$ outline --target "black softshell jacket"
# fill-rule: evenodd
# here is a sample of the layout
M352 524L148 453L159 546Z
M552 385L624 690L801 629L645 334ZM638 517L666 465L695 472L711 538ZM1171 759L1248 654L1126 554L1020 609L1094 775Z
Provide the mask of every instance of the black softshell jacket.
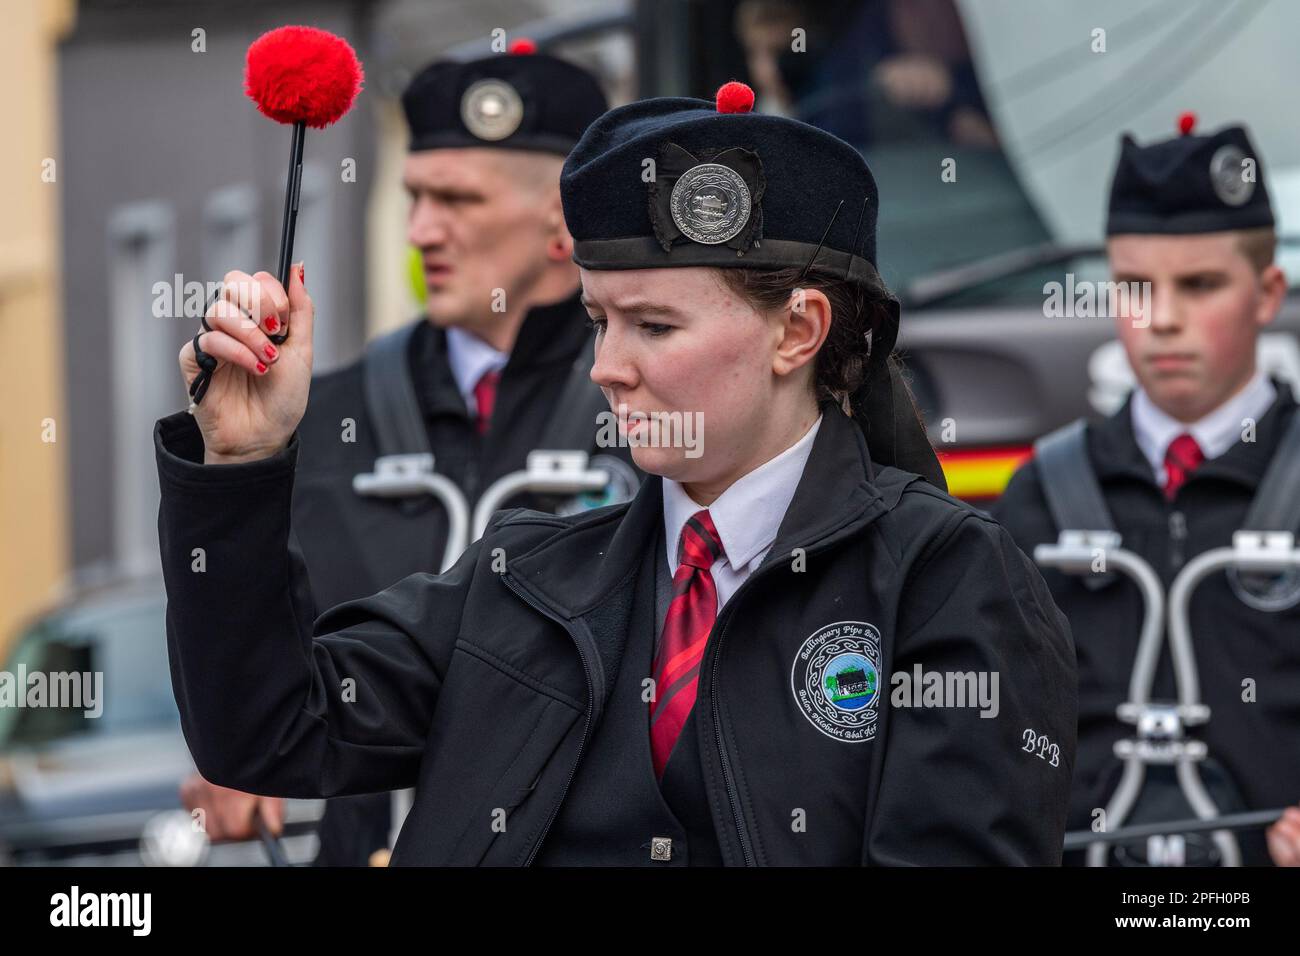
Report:
M1271 611L1245 604L1231 585L1229 572L1218 571L1203 581L1190 598L1189 621L1202 701L1210 707L1210 722L1190 729L1190 735L1207 743L1210 757L1225 769L1245 805L1229 810L1264 810L1300 801L1300 602ZM1177 574L1197 555L1232 543L1232 534L1242 527L1259 484L1298 408L1288 385L1274 379L1279 397L1259 421L1252 441L1242 441L1195 469L1170 501L1166 499L1134 437L1130 396L1118 413L1088 427L1087 449L1107 506L1125 547L1149 562L1167 592ZM1116 710L1127 698L1145 606L1138 586L1122 576L1098 591L1088 591L1079 578L1049 569L1043 573L1055 600L1069 618L1078 650L1080 715L1078 764L1069 823L1072 830L1089 828L1096 808L1105 807L1118 784L1119 762L1112 751L1116 740L1134 737L1136 728L1119 720ZM1058 532L1047 504L1038 467L1031 461L1016 473L994 511L1024 550L1056 540ZM1158 702L1178 699L1167 641L1160 652L1152 696ZM1246 864L1270 863L1262 828L1238 832Z
M662 481L648 478L632 501L564 518L520 508L504 511L448 572L412 574L384 591L316 614L307 577L288 536L298 438L273 457L241 465L202 466L202 438L189 415L160 419L154 431L161 487L159 523L172 677L185 735L201 773L216 783L270 796L323 797L415 786L416 798L393 853L392 864L524 865L535 858L599 723L632 628L654 626L630 615L636 573L662 522ZM1075 749L1076 675L1070 630L1035 567L994 520L905 472L871 464L861 430L832 403L823 403L823 424L770 554L720 612L701 665L697 709L701 770L723 859L727 865L1059 864ZM869 706L851 714L820 698L810 707L804 678L819 646L846 626L878 637L878 659L853 673L860 705L864 680L878 680ZM996 708L894 684L928 675L996 675Z

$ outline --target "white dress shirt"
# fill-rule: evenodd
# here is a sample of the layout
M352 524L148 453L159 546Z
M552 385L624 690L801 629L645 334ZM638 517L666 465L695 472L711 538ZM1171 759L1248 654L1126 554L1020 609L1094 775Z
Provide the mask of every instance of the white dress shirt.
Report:
M499 351L480 338L457 327L450 327L446 330L449 361L460 392L472 418L477 415L477 404L474 397L474 388L486 372L503 368L509 359L509 353Z
M718 612L752 571L760 565L774 543L778 530L796 490L822 420L821 415L803 437L784 451L732 483L707 509L720 538L725 554L717 559L710 570L718 595ZM664 526L669 570L675 575L678 566L677 553L682 529L689 518L705 507L694 501L678 482L662 477Z
M1199 420L1190 424L1179 421L1158 408L1140 385L1136 389L1131 407L1131 416L1135 439L1152 468L1157 484L1163 485L1165 481L1165 457L1169 444L1179 435L1186 432L1193 436L1207 460L1222 455L1241 439L1244 419L1259 422L1276 400L1276 389L1263 371L1259 369L1242 390Z

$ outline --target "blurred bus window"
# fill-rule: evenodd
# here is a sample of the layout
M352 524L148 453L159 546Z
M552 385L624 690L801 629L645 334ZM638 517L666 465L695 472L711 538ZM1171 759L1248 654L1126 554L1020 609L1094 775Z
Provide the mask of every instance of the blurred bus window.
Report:
M880 188L880 269L895 290L924 274L1003 251L1024 248L1051 238L1004 155L979 82L959 10L952 0L858 0L818 3L795 0L737 0L732 28L761 112L792 116L835 134L863 151ZM1032 275L965 297L1042 297L1039 276ZM944 171L963 187L945 189Z

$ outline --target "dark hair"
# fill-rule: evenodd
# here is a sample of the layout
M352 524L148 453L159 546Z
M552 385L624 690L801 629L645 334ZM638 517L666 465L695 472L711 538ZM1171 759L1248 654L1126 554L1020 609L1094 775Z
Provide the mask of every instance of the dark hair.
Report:
M767 312L786 307L797 289L821 291L831 303L832 321L827 337L815 359L813 384L816 400L835 400L847 413L851 413L849 399L862 385L866 377L873 333L892 318L890 303L895 300L883 283L876 281L848 280L840 273L815 265L806 271L796 267L767 271L737 268L719 268L723 285L759 311Z

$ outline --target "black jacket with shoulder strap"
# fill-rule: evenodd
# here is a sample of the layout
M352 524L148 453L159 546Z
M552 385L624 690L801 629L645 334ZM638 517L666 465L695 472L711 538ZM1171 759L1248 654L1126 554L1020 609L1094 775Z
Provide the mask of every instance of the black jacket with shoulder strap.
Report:
M1231 572L1216 572L1196 589L1190 603L1190 624L1202 698L1212 711L1208 724L1193 731L1238 787L1248 809L1265 809L1300 802L1300 575L1281 581L1277 611L1247 605ZM1085 430L1087 454L1122 546L1149 561L1167 591L1176 575L1194 556L1232 543L1233 532L1245 527L1256 491L1296 413L1296 402L1287 384L1274 379L1279 397L1256 425L1252 441L1240 441L1222 455L1202 463L1168 502L1133 434L1130 397L1117 413ZM1118 575L1098 587L1051 569L1042 574L1071 623L1079 664L1079 755L1069 828L1086 829L1093 823L1093 811L1106 806L1115 784L1114 742L1133 735L1133 726L1119 722L1115 708L1127 698L1144 605L1136 584ZM1040 543L1056 542L1058 533L1037 463L1031 460L1015 474L993 512L1028 554ZM1177 699L1167 645L1162 651L1153 690L1153 700ZM1254 864L1269 862L1260 830L1242 832L1243 859Z
M202 773L219 783L259 793L314 797L415 786L416 798L393 855L393 864L515 864L533 861L564 799L620 668L637 570L662 521L661 480L648 478L631 502L564 518L521 509L499 512L486 535L445 575L416 574L377 594L315 615L309 581L288 545L297 439L276 456L242 465L203 466L201 437L188 414L162 419L154 430L162 494L159 521L173 684L186 738ZM861 431L833 403L823 403L823 423L770 555L723 607L702 663L696 709L701 768L723 861L728 864L1051 864L1059 862L1074 751L1076 708L1074 654L1068 627L1037 571L997 523L911 474L870 464ZM206 572L191 571L194 547L207 548ZM610 840L643 839L645 834L609 834Z
M502 374L490 429L480 436L462 398L448 359L445 331L423 318L370 344L361 360L313 379L308 405L299 429L300 449L294 504L294 525L320 606L325 607L374 592L417 570L439 570L448 527L446 511L431 495L397 499L365 498L353 491L353 476L371 471L380 455L433 452L437 472L448 477L464 492L471 508L483 490L500 477L523 468L529 451L542 447L587 449L604 464L615 458L620 477L639 478L625 449L596 449L595 412L608 405L588 376L593 356L588 320L575 295L562 302L529 310ZM558 502L522 495L510 504L551 510ZM586 385L584 402L561 401L575 382Z
M623 500L641 478L626 449L597 449L595 415L608 404L588 375L594 357L588 319L576 296L528 311L502 374L490 429L480 437L467 410L447 356L446 332L423 317L370 343L360 361L314 378L306 412L298 431L300 448L291 523L310 574L316 605L323 608L374 593L416 571L439 571L449 529L444 506L429 495L400 499L364 497L352 489L355 474L372 472L377 456L433 452L437 472L450 478L465 493L471 510L480 493L499 477L524 468L528 453L537 448L588 450L593 465L616 471ZM364 865L374 851L387 845L392 820L388 794L330 801L321 824L318 865ZM591 499L518 495L509 504L549 510L588 504Z

